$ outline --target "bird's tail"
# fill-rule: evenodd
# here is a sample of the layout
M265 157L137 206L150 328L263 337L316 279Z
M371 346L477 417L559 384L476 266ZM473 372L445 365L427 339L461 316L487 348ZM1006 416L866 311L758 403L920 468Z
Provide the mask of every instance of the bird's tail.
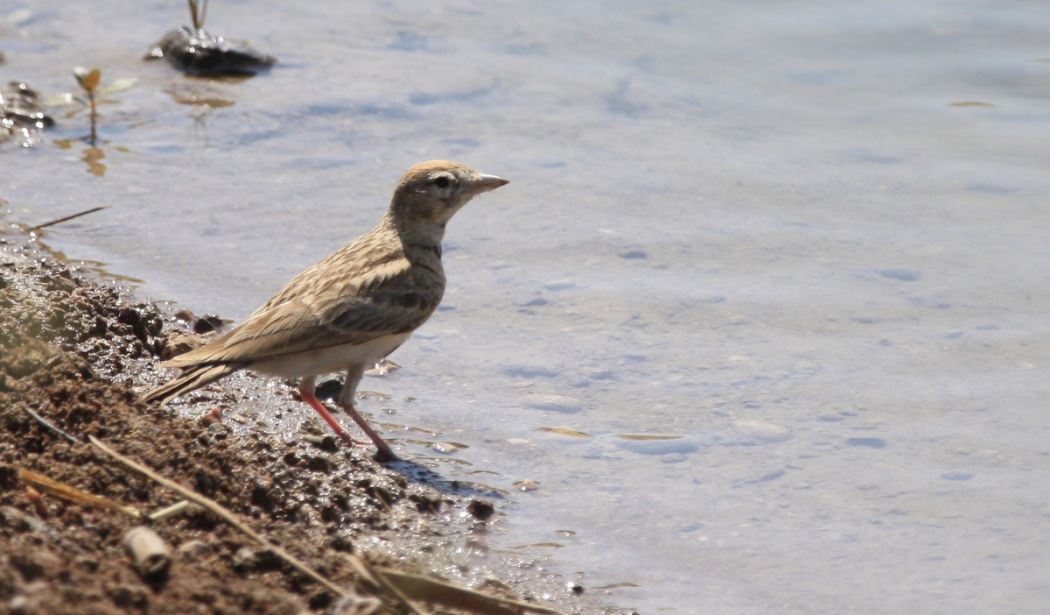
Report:
M164 405L171 400L186 393L204 386L241 369L244 365L234 364L217 364L215 365L203 365L191 367L179 377L166 384L155 389L146 394L143 399L148 402L159 401Z

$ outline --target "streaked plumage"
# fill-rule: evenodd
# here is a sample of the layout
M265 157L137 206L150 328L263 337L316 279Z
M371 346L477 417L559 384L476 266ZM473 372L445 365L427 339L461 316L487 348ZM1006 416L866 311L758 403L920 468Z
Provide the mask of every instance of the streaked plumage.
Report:
M480 174L465 165L449 161L429 161L410 168L397 185L388 211L375 228L301 273L236 328L207 344L161 364L186 369L182 376L148 394L145 399L164 402L245 368L267 375L302 378L299 393L346 441L353 442L313 395L315 379L320 374L346 370L347 377L338 402L374 441L381 457L393 457L393 452L353 409L354 394L365 369L393 351L434 312L444 293L445 278L441 262L441 244L446 223L470 198L508 183L504 179Z

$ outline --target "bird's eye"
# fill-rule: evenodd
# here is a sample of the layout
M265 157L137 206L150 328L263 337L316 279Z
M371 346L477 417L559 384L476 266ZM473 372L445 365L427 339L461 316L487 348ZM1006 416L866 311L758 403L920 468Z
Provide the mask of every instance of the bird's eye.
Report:
M446 176L439 176L433 180L433 184L440 188L444 189L449 187L450 183L450 179Z

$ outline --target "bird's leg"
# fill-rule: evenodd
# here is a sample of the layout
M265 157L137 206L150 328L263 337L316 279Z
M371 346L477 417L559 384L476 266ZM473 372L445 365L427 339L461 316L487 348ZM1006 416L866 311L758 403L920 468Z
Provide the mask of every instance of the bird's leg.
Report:
M316 398L314 390L315 379L312 377L302 378L299 389L300 396L302 400L313 408L347 445L351 446L368 444L366 442L353 439L343 428L334 417L320 401Z
M341 408L350 416L372 441L377 449L376 457L379 461L400 459L392 449L355 409L353 403L357 386L363 375L364 367L358 367L348 370L345 382L337 401Z
M377 459L382 460L395 460L399 458L392 449L383 439L366 421L356 410L353 405L340 402L341 407L357 424L366 434L370 438L377 449Z

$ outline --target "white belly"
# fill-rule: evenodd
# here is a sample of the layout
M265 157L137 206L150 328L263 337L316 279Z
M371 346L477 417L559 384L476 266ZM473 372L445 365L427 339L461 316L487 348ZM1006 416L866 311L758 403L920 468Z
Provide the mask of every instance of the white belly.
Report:
M384 336L362 344L338 346L313 351L309 351L270 360L251 364L250 369L259 373L289 378L297 378L345 371L353 367L363 367L367 369L380 359L392 352L410 336L409 332L400 334Z

